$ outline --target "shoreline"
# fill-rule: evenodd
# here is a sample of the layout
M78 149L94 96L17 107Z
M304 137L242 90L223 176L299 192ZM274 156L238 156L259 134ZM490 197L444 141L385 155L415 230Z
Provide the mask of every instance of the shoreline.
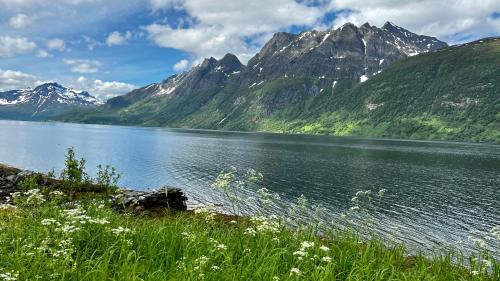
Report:
M439 139L419 139L397 138L369 136L353 135L316 134L287 132L265 131L250 131L228 130L209 129L197 128L170 127L127 124L99 123L89 123L67 122L56 120L26 120L4 119L0 119L0 121L25 122L31 123L52 124L59 124L82 125L92 126L129 128L140 129L159 129L167 131L178 132L201 132L227 134L247 134L266 135L289 136L304 136L319 137L340 138L344 138L358 140L367 140L386 141L403 142L432 143L457 144L460 145L475 145L500 146L500 140L497 142L479 142Z

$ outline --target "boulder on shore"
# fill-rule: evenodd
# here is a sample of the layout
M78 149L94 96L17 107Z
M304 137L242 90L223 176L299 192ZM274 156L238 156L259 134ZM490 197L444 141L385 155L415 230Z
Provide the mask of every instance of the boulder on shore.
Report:
M145 211L155 209L164 208L176 211L183 211L187 210L187 198L182 190L178 188L166 186L160 189L144 191L138 191L127 189L121 189L120 194L111 196L115 204L116 209L126 209L136 211ZM21 191L20 183L25 178L37 174L31 171L23 170L0 164L0 204L9 202L9 199L12 193ZM61 181L42 175L37 183L42 186L50 186L56 188L62 184ZM90 189L88 192L96 193L98 189Z

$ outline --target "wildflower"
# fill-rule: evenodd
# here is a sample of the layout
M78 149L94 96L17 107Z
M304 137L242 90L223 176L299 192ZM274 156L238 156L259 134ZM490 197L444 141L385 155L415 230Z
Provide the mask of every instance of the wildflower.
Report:
M247 177L249 182L259 182L263 180L263 174L253 169L249 169L247 172Z
M273 236L272 241L280 243L278 242L280 241L278 237L274 237Z
M255 236L256 234L256 233L255 229L251 228L247 228L244 230L244 234L246 235Z
M470 273L474 276L479 275L479 271L475 270Z
M218 244L217 246L216 244L216 249L219 250L227 250L227 246L223 244Z
M214 265L210 267L212 268L211 269L214 271L216 271L220 269L219 266Z
M320 249L321 250L325 252L328 252L330 249L326 246L321 246Z
M303 257L307 256L307 253L301 250L297 251L296 250L293 254L293 255L301 257Z
M208 204L201 207L196 208L194 211L196 215L200 215L204 217L206 222L210 222L214 220L216 214L215 205L211 204Z
M181 235L185 237L187 237L191 235L187 232L182 232Z
M243 253L250 253L251 251L251 249L247 248L245 249L244 249Z
M89 219L88 222L92 224L99 224L101 225L110 224L110 222L108 220L104 219Z
M303 243L302 241L301 248L302 249L304 249L302 250L309 248L314 247L314 242L304 241Z
M64 225L63 224L62 228L55 229L57 230L55 231L60 231L66 233L72 233L76 232L80 230L81 229L77 227L72 225L66 225L68 224Z
M0 210L16 209L16 206L9 204L0 204Z
M273 281L278 281L281 279L277 276L274 276L273 279Z
M332 259L330 258L332 257L324 256L326 257L322 257L321 261L328 263L330 263Z
M43 219L41 222L42 225L46 226L58 223L55 219Z
M18 273L10 272L6 272L4 273L0 273L0 280L5 281L16 281L18 276Z
M49 193L50 196L57 197L64 196L64 193L60 191L56 190L57 191L53 191Z
M301 275L301 271L297 268L293 268L290 270L290 274L293 275L293 274L297 275Z
M124 228L120 226L121 227L116 228L111 230L112 233L116 235L119 235L131 232L131 230L127 228Z
M209 258L205 256L201 256L195 260L195 263L201 266L205 265L208 262Z

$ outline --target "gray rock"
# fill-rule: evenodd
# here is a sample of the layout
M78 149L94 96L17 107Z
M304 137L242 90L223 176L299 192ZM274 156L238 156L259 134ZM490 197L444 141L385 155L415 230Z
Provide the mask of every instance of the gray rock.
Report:
M121 202L126 209L132 207L136 209L141 209L145 210L157 208L166 208L177 211L183 211L187 209L187 205L186 204L187 198L184 194L181 189L169 187L165 187L159 190L143 191L123 190L121 197L123 198Z

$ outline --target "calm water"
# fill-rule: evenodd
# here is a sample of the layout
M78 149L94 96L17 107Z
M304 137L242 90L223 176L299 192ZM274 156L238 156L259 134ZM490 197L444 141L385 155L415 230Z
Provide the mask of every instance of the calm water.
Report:
M379 232L398 241L403 241L417 249L452 246L465 250L471 250L467 238L473 230L487 231L500 222L500 146L475 144L346 138L342 137L284 135L251 133L234 133L207 131L50 123L0 121L0 162L23 168L40 171L61 170L66 149L72 145L78 154L86 157L89 169L100 163L113 165L123 174L122 185L138 189L152 188L167 185L182 187L187 192L188 197L217 202L221 197L209 187L220 170L234 166L240 169L254 168L264 174L266 187L280 194L284 201L291 200L304 193L313 203L319 203L328 208L328 220L337 218L351 206L350 200L358 190L372 190L387 189L380 217Z

